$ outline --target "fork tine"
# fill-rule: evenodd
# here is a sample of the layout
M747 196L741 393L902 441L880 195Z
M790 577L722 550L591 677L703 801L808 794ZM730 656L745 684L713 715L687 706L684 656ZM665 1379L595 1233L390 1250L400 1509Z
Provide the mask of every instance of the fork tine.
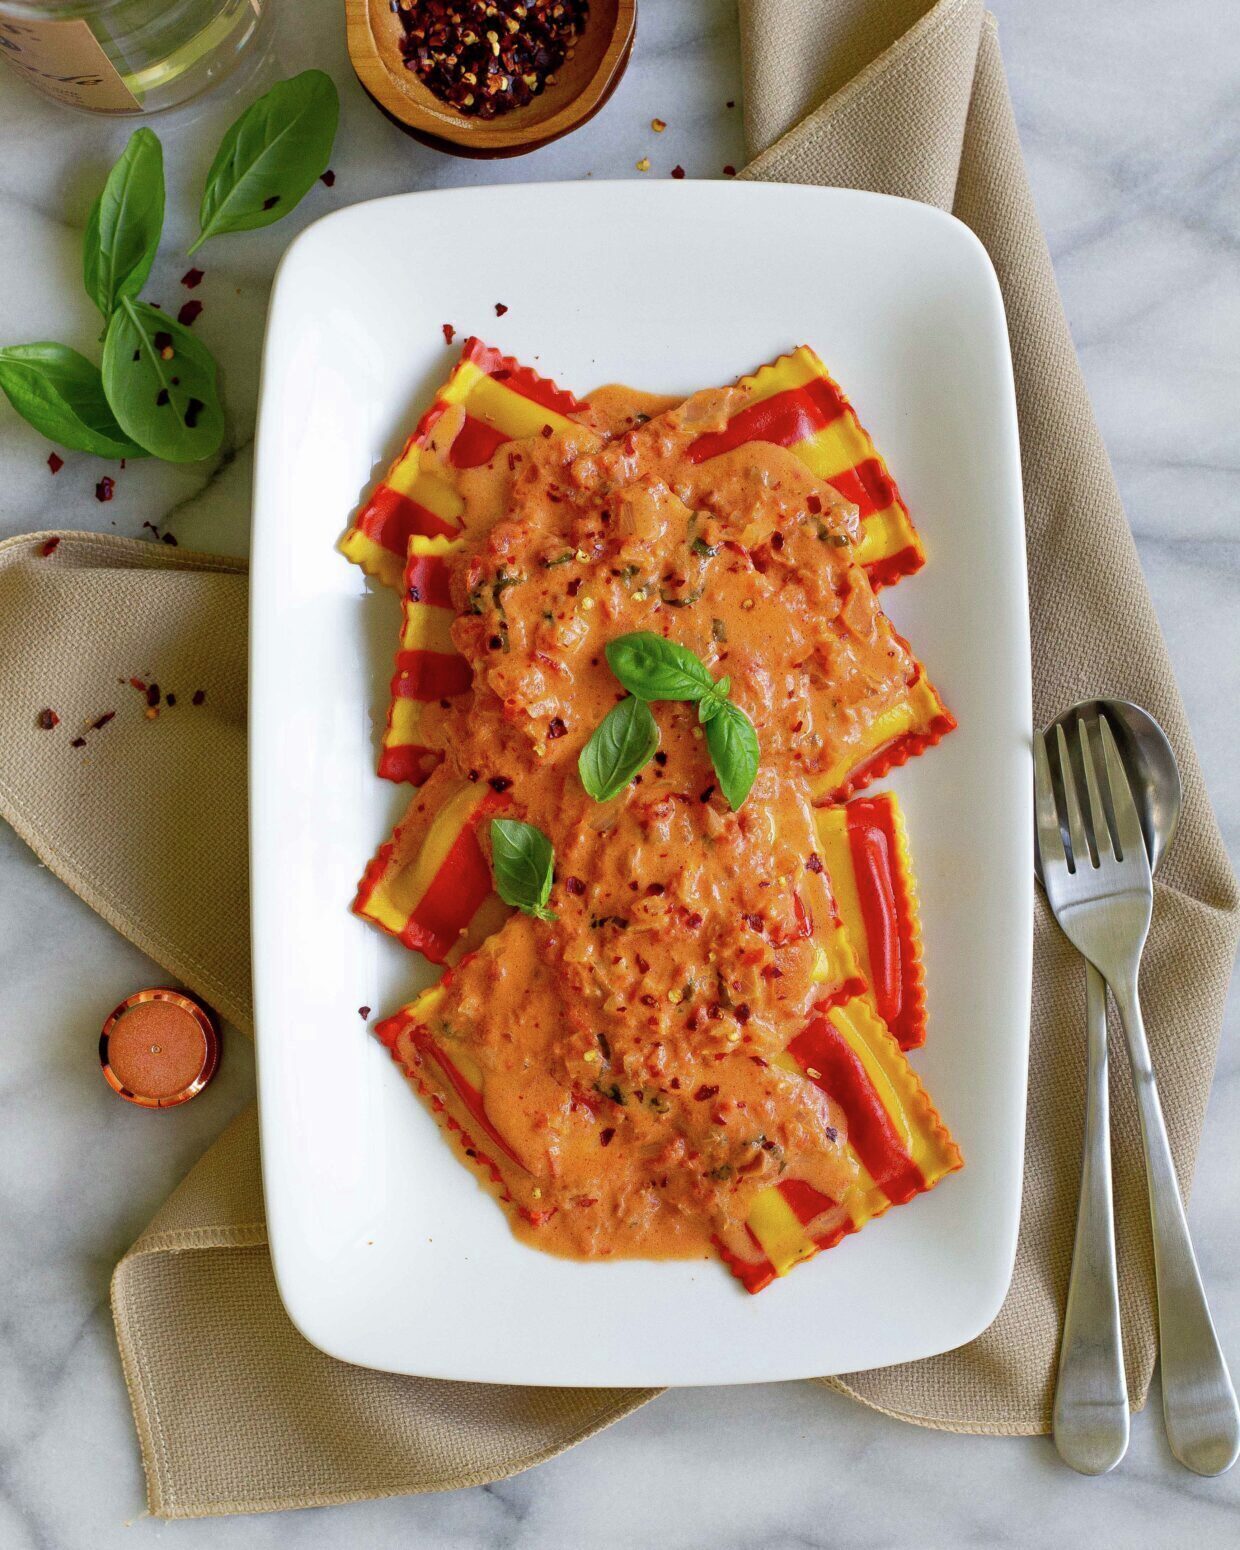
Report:
M1072 862L1074 872L1092 866L1092 859L1087 839L1076 788L1075 778L1070 759L1067 741L1062 725L1057 724L1056 729L1061 778L1064 792L1069 832L1073 855Z
M1035 791L1035 808L1038 848L1044 873L1054 864L1067 866L1068 862L1062 838L1044 735L1034 733Z
M1125 861L1137 852L1148 861L1144 837L1129 781L1112 731L1106 718L1100 716L1099 723L1105 759L1105 776L1109 785L1112 808L1115 816L1118 840Z
M1087 723L1083 717L1078 717L1077 726L1088 797L1088 804L1094 849L1100 861L1114 854L1111 835L1100 792L1099 775L1089 737Z

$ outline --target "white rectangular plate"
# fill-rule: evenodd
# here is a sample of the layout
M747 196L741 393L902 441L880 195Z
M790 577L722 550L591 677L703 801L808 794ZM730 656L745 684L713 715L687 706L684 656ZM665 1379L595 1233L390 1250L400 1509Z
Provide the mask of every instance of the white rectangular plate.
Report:
M313 1344L352 1363L441 1378L561 1385L686 1385L790 1379L904 1361L951 1349L978 1334L998 1312L1009 1282L1019 1214L1031 966L1030 673L1024 539L1013 384L1000 289L984 250L965 227L932 207L868 194L790 186L625 182L480 188L406 195L352 207L323 219L294 241L276 279L265 346L254 517L250 737L253 953L266 1205L276 1276L290 1317ZM581 394L609 380L681 394L728 381L804 341L822 353L890 463L927 544L929 564L883 597L960 721L958 732L893 778L906 809L923 910L931 1032L914 1062L965 1153L966 1169L752 1298L715 1262L574 1264L527 1249L438 1135L435 1124L358 1012L388 1013L430 978L423 961L352 916L348 908L361 869L410 795L373 774L398 623L397 597L373 588L333 545L453 361L441 324L482 336Z

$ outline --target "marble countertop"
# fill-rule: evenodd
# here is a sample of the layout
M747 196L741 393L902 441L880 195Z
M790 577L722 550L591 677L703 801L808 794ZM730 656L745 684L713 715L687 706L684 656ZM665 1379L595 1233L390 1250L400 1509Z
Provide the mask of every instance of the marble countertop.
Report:
M232 1038L219 1078L197 1102L159 1120L160 1146L150 1145L151 1116L117 1103L94 1071L93 1046L102 1013L159 972L47 873L8 829L0 826L0 1115L0 1542L14 1550L329 1545L625 1550L651 1547L982 1546L1235 1544L1240 1523L1240 1473L1207 1482L1178 1469L1166 1448L1156 1401L1134 1424L1131 1452L1113 1476L1089 1482L1066 1471L1047 1440L962 1437L908 1428L810 1384L674 1392L558 1460L503 1484L458 1493L281 1515L168 1525L144 1517L140 1464L112 1335L106 1288L113 1265L184 1171L254 1092L250 1049ZM1186 0L1178 6L993 0L1030 170L1073 328L1231 854L1240 862L1240 720L1240 548L1234 502L1240 309L1235 12L1221 0ZM643 0L634 61L609 107L581 133L522 160L477 164L445 158L409 143L368 105L346 62L340 5L311 6L283 5L271 56L245 81L156 121L170 168L165 250L145 294L169 304L178 295L195 196L219 133L261 81L315 64L332 72L344 98L333 189L317 188L287 222L204 248L199 331L222 361L234 434L229 452L213 470L131 463L106 506L93 498L99 465L76 455L51 479L45 442L0 404L0 536L57 525L145 536L154 523L188 546L240 553L246 544L258 344L272 269L294 231L334 206L390 192L466 182L631 175L647 153L658 176L678 162L695 178L744 162L734 0ZM132 126L86 118L45 103L5 73L0 91L0 340L59 338L89 350L99 325L78 284L80 235L94 191ZM1240 1369L1240 1266L1235 1251L1240 1172L1239 996L1234 993L1190 1213L1225 1346Z

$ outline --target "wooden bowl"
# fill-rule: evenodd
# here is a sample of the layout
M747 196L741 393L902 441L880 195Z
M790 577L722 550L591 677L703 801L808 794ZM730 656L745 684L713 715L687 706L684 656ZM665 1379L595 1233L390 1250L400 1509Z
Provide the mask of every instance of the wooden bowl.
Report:
M400 46L404 31L388 0L345 0L348 50L356 73L366 93L396 125L426 145L458 156L489 158L522 155L566 134L588 121L607 101L622 76L630 54L636 26L636 0L590 0L589 18L572 57L556 71L556 82L528 104L488 120L463 114L436 97L404 63Z

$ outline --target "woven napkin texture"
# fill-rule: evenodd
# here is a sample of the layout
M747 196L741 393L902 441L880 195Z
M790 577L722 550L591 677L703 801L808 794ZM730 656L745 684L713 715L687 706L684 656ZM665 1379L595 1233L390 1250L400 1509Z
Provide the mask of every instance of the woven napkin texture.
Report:
M1035 718L1041 723L1078 697L1113 693L1144 703L1169 731L1185 780L1183 828L1160 876L1142 987L1171 1141L1183 1185L1192 1177L1240 918L1236 886L1209 807L1177 690L1082 382L1026 181L992 23L975 0L741 0L751 178L877 188L949 207L979 235L996 263L1008 310L1021 419L1033 629ZM107 920L245 1031L250 1025L244 765L246 584L241 563L123 539L66 533L48 554L45 533L0 544L0 812L58 875ZM239 1117L182 1183L114 1272L112 1307L155 1514L172 1518L308 1506L486 1483L544 1461L648 1401L655 1391L496 1387L404 1378L338 1363L305 1343L282 1311L266 1246L254 1111ZM824 1381L870 1405L919 1424L962 1431L1020 1434L1047 1430L1056 1345L1071 1250L1083 1097L1083 970L1038 906L1024 1209L1013 1284L999 1319L970 1346L927 1361ZM1128 1379L1135 1403L1144 1402L1155 1356L1150 1250L1136 1117L1117 1052L1115 1187ZM176 689L179 704L152 723L124 679L136 673ZM50 733L35 724L44 706L62 718Z

